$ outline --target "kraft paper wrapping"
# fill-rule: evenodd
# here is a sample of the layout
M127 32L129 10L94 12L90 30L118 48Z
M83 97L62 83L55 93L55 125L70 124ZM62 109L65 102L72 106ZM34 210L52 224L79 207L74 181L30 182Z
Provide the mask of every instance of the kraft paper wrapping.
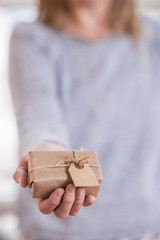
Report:
M86 195L92 195L97 197L102 179L101 167L100 167L97 156L96 151L92 150L75 150L71 151L31 151L28 153L29 157L28 162L28 184L32 192L32 198L46 198L56 189L60 187L64 188L70 183L74 183L75 187L80 186L86 188Z

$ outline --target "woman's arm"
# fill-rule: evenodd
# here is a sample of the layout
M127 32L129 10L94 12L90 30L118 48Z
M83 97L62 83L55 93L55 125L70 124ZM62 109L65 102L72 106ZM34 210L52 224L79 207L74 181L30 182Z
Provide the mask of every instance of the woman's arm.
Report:
M48 43L48 37L46 37L47 31L45 33L44 29L37 24L19 24L12 35L10 47L10 86L16 115L19 134L20 149L21 153L26 151L33 146L43 141L55 141L68 147L71 148L69 138L67 122L65 114L64 115L65 108L62 102L62 96L59 94L60 84L57 67L60 63L59 62L58 50L53 37L53 43L51 47L51 42Z
M15 109L18 124L20 148L22 155L19 161L17 169L14 174L14 180L23 187L27 187L28 163L28 155L25 151L32 150L65 150L70 147L67 126L63 112L63 106L58 93L58 81L56 75L57 55L56 48L54 58L50 57L48 46L45 36L37 35L38 34L37 30L22 25L16 29L11 39L10 62L10 83L13 101ZM42 213L48 214L53 211L57 217L63 218L69 215L76 215L79 211L82 205L89 206L96 200L93 196L89 196L85 199L85 188L75 188L73 184L69 184L65 190L61 188L56 189L50 196L48 199L36 199L37 206Z

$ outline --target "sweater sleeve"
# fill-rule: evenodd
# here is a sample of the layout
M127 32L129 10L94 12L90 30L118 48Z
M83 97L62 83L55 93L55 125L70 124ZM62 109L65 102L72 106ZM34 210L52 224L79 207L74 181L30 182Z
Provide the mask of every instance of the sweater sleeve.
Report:
M146 28L147 33L149 37L150 43L151 41L152 46L157 54L159 55L160 53L160 18L159 14L155 12L155 14L153 15L149 15L147 14L143 15L144 23L144 28Z
M152 17L152 25L151 27L154 32L154 37L155 43L154 41L155 47L159 48L157 49L160 55L160 19L159 14L157 17L157 15L154 17Z
M10 45L10 86L17 122L19 137L20 152L23 153L36 144L43 141L51 141L60 143L70 148L67 124L64 115L64 105L60 93L56 65L57 67L57 56L56 47L51 56L45 37L40 36L38 31L28 24L28 26L21 24L19 24L15 29L12 35Z

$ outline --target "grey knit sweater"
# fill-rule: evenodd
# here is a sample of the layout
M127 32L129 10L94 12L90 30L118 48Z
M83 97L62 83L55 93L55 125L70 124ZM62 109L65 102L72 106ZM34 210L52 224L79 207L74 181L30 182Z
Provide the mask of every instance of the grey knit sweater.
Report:
M11 89L18 124L20 148L21 153L27 150L32 146L42 141L55 141L75 149L82 147L96 150L102 167L104 177L100 193L96 202L92 207L82 208L80 213L75 217L70 216L65 219L58 219L52 214L48 216L40 214L28 189L21 190L19 201L20 228L26 233L37 236L44 240L102 240L120 238L127 236L135 237L148 232L153 233L160 232L160 25L159 20L143 19L144 31L137 46L130 36L125 35L117 37L112 35L107 36L102 39L93 41L86 40L63 32L55 31L38 22L30 24L21 23L16 27L11 40L10 63L10 79Z

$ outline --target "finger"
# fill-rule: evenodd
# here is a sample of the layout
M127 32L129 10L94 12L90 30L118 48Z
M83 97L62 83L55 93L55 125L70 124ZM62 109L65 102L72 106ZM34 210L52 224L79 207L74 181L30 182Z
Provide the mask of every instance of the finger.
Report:
M28 175L25 169L21 168L18 168L14 173L13 177L15 181L19 184L20 184L20 186L24 188L27 187L28 183L27 177Z
M62 197L64 193L64 189L63 188L59 188L57 189L52 193L48 199L43 199L39 198L35 199L38 207L40 211L44 214L49 214L60 204Z
M96 202L96 197L95 197L91 195L87 196L84 202L83 206L92 206L90 205L94 204L95 200Z
M18 183L23 187L27 187L28 184L27 180L28 172L28 154L25 154L21 156L19 160L18 166L13 176L14 180Z
M68 216L74 202L75 198L75 191L76 189L74 185L72 184L70 184L66 187L61 204L54 210L54 214L59 218L66 218Z
M84 202L85 196L85 188L80 188L80 187L76 189L76 194L74 203L70 211L69 215L74 216L76 216L80 210Z
M18 168L22 168L26 170L27 172L28 170L28 153L24 154L20 157L18 165Z

